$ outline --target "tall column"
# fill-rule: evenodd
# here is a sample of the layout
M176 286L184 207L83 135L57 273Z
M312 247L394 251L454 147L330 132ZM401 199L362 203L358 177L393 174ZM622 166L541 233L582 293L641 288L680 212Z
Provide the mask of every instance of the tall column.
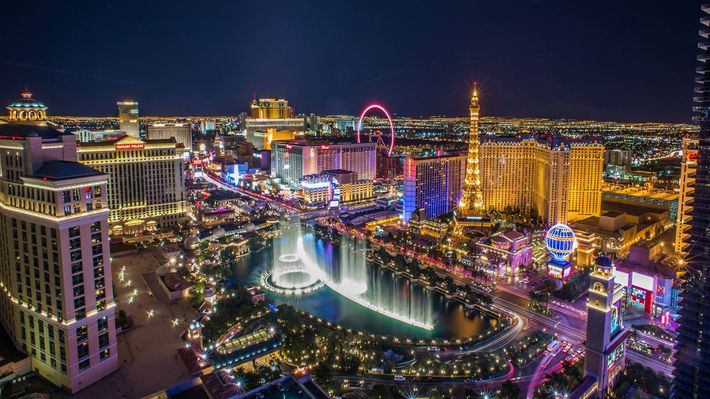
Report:
M483 215L485 211L481 185L479 151L480 142L478 128L480 107L476 84L474 88L469 109L470 117L469 147L467 156L466 175L464 185L464 193L459 204L460 212L464 215Z

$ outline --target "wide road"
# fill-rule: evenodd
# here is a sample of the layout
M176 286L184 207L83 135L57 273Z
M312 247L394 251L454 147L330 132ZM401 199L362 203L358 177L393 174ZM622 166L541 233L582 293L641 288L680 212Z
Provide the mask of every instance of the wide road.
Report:
M412 385L419 386L459 385L471 388L484 389L500 385L503 382L513 377L515 370L514 366L509 362L508 365L508 372L499 376L481 380L476 380L468 382L463 378L454 379L450 378L437 378L426 376L419 377L409 376L405 376L405 381L394 381L394 375L380 374L382 375L355 376L332 376L333 379L344 381L356 381L365 383L398 386L410 386Z
M579 343L585 340L586 331L586 323L582 325L573 321L559 317L543 315L527 308L528 301L517 296L501 290L496 290L494 298L494 303L509 311L525 317L531 323L533 323L547 332L557 334L558 338L576 343Z
M299 210L291 205L275 199L271 197L266 196L247 190L224 183L220 180L206 172L203 172L202 177L204 180L222 189L238 193L250 197L254 199L268 202L270 205L283 208L288 211L295 212L299 212Z
M535 389L544 379L546 368L555 357L561 352L560 347L554 352L546 352L536 368L528 385L526 397L528 399L533 397Z

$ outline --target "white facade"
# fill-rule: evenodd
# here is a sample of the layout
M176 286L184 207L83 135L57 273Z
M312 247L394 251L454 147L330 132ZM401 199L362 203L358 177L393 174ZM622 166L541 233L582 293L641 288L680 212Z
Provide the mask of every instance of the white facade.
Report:
M321 173L322 171L338 169L356 172L360 179L367 180L374 180L376 172L376 143L344 144L312 144L301 142L272 142L272 161L271 172L272 176L281 178L284 183L293 186L297 186L303 176Z

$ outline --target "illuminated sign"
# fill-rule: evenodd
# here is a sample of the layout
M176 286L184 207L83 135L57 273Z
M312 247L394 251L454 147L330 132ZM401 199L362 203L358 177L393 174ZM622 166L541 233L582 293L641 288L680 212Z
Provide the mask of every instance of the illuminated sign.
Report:
M617 331L620 329L621 325L620 312L619 308L620 304L618 302L612 306L611 310L612 314L611 313L610 334L612 335Z
M131 150L144 149L144 143L129 143L127 144L116 144L115 147L116 150Z
M617 362L623 358L624 349L625 343L621 342L619 346L614 349L609 355L607 359L607 370L611 370L616 364Z
M549 262L547 265L547 274L549 277L561 280L565 280L571 276L573 270L572 268L572 264L568 262L564 264L556 264L553 262Z
M633 298L631 298L639 302L645 302L647 295L647 290L636 287L632 287L631 293Z
M572 271L572 267L568 267L563 270L563 279L565 279L569 277L571 275Z
M548 273L547 271L548 276L558 279L561 279L563 275L563 270L561 267L548 264Z
M698 156L698 154L696 153L689 153L688 155L688 159L691 161L696 161Z
M631 292L631 301L643 305L646 313L650 313L652 309L653 297L653 291L638 287L632 285Z

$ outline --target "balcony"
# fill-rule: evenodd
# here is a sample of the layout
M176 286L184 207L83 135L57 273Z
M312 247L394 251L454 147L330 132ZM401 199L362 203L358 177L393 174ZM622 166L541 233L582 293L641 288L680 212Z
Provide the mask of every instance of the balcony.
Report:
M710 119L707 118L707 116L702 115L695 115L697 116L693 116L692 119L694 123L702 123L708 121L710 121ZM694 113L695 112L701 112L696 110L695 109L696 108L702 108L700 107L694 107ZM707 112L703 112L706 113L707 115Z
M707 39L710 35L710 30L708 29L700 29L699 32L699 36L700 36Z
M705 51L710 47L710 43L709 43L706 41L700 41L698 44L698 48L699 48ZM704 37L704 38L708 38L707 35L709 31L705 29L704 29L700 31L700 35Z
M701 104L704 106L710 106L710 96L696 96L692 98L695 103Z
M697 55L696 59L699 61L704 63L705 62L709 59L710 59L710 54L706 53L702 53L698 55Z

